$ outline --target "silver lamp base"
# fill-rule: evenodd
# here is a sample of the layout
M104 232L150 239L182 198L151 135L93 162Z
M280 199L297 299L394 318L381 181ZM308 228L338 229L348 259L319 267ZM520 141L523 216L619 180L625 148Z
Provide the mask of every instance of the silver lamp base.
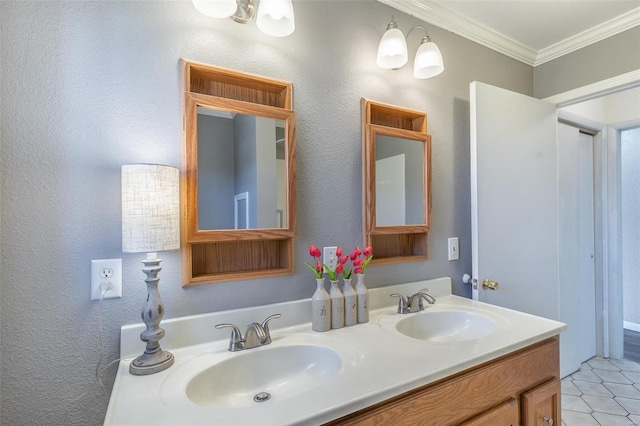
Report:
M174 361L174 355L167 351L161 350L152 354L145 353L139 356L130 363L129 372L133 375L138 375L138 376L154 374L162 371L173 365Z
M150 253L143 262L144 266L142 271L148 276L145 280L147 287L147 300L142 310L141 317L146 326L146 330L142 332L140 337L143 342L146 342L146 348L143 354L139 356L131 362L129 370L131 374L140 376L154 374L162 371L170 367L174 362L174 356L169 352L161 349L159 342L165 335L165 331L159 326L164 314L164 307L158 289L158 279L157 274L161 269L160 265L161 259L157 258L155 253Z

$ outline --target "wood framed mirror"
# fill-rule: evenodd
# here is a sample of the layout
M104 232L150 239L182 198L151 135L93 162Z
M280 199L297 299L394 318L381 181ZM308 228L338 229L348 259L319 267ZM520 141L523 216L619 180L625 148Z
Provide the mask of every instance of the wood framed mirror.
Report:
M184 79L183 106L184 124L182 198L183 285L188 285L289 274L293 272L293 239L295 235L295 113L291 108L291 83L189 61L182 60Z
M372 262L379 264L424 260L428 259L428 232L431 228L431 137L427 132L427 117L425 112L417 111L378 102L362 99L363 183L363 245L373 247L374 257Z

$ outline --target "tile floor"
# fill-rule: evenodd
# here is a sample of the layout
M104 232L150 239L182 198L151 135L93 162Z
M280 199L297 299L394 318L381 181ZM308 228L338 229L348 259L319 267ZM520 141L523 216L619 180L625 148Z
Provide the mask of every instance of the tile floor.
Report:
M626 360L604 359L596 357L582 364L580 370L562 379L562 393L561 397L562 413L562 424L566 426L635 426L640 425L640 364Z

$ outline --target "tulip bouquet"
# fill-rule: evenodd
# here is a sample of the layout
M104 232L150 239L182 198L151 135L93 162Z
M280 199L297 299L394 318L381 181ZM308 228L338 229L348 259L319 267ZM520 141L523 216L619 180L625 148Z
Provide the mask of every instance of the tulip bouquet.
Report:
M372 251L372 247L366 247L362 253L360 249L357 245L355 249L351 254L350 258L354 267L353 271L357 274L364 274L365 270L367 266L373 258Z
M316 278L319 279L323 278L323 265L321 261L320 262L321 253L319 249L313 245L310 245L309 249L309 253L314 260L314 264L308 263L310 262L305 262L305 265L314 272Z

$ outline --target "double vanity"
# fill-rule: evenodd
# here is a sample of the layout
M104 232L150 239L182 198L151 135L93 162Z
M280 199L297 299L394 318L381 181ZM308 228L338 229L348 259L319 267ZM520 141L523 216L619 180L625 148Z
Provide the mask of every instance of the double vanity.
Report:
M566 328L564 324L452 295L450 277L432 280L370 289L371 322L321 333L311 331L309 299L167 320L162 323L167 335L162 346L174 354L176 364L167 370L150 376L132 376L128 370L129 362L140 350L139 334L145 327L141 324L123 327L121 335L121 360L105 421L105 425L165 425L188 424L198 425L373 424L465 424L470 425L559 424L559 397L558 334ZM230 352L230 328L216 329L215 324L236 324L241 329L274 314L282 314L269 322L271 344ZM397 302L390 294L412 295L425 288L437 301L420 312L399 314Z

